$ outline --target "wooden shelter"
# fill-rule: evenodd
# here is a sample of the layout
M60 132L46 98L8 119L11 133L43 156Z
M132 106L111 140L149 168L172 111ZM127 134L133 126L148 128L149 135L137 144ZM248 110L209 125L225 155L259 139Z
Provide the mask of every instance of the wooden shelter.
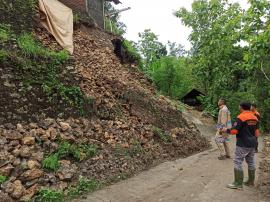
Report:
M181 101L186 104L190 106L201 106L201 103L199 99L197 98L200 96L205 95L205 94L196 89L193 89L191 90L181 98Z

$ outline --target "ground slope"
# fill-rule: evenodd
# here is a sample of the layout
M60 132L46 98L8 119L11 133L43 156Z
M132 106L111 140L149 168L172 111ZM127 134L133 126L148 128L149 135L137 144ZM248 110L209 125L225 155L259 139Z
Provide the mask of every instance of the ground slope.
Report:
M178 105L163 96L156 96L154 85L132 64L121 64L120 60L114 53L114 48L111 41L115 36L105 33L101 30L82 26L74 32L74 38L75 52L71 59L60 67L59 78L66 84L79 85L84 94L94 100L91 109L84 111L87 116L82 117L71 107L60 102L56 99L51 103L38 84L34 84L27 90L27 96L21 93L19 76L14 66L9 65L10 59L0 68L1 86L5 95L1 101L3 123L0 127L0 175L8 177L2 184L0 193L2 197L7 194L16 200L29 200L43 188L49 188L53 190L63 190L67 194L71 185L75 187L80 175L107 184L128 177L157 164L164 161L188 156L204 150L209 147L208 141L202 136L194 124L190 122L183 117ZM51 49L60 50L51 36L43 28L37 28L34 34L43 45ZM11 110L10 116L5 115ZM14 51L20 50L15 46ZM23 112L19 109L24 106Z

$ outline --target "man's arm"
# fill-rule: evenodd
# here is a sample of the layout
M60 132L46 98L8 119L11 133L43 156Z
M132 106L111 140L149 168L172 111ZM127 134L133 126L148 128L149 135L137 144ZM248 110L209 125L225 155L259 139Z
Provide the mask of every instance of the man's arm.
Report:
M220 124L221 124L226 127L227 127L228 117L228 111L224 110L221 110L220 117Z
M238 120L234 123L234 125L231 129L227 129L227 128L222 129L222 132L225 132L229 134L234 135L238 134L241 129L242 129L243 123L240 119L236 119Z

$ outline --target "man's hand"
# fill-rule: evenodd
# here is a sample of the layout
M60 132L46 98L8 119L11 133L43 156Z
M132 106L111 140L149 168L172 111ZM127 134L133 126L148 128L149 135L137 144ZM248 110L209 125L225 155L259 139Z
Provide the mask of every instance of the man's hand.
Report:
M226 128L222 128L221 130L220 128L220 132L225 133L227 133L227 129Z

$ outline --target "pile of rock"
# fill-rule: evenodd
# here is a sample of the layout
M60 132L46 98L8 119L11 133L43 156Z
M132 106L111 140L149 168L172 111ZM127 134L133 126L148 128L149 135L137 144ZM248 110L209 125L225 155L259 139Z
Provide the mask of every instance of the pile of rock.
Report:
M153 134L151 125L145 125L137 121L137 123L131 122L92 119L93 120L81 119L56 120L48 118L39 123L19 124L15 127L11 124L7 124L0 127L0 175L7 176L8 180L1 185L1 190L14 199L18 199L25 201L30 200L41 187L50 187L54 189L66 189L69 184L73 184L77 180L79 175L85 176L103 181L107 181L113 177L124 173L131 175L152 165L153 161L161 161L182 156L205 149L209 144L199 135L197 130L193 125L189 125L185 128L176 128L172 130L170 134L172 142L168 143L164 143ZM45 156L56 151L59 146L59 140L63 141L67 141L73 144L94 144L98 146L99 150L98 156L79 162L72 158L60 159L60 168L55 172L42 169L42 162Z
M269 197L270 197L270 137L265 137L264 141L264 145L262 161L260 162L259 171L259 175L258 184L259 188L263 193Z

